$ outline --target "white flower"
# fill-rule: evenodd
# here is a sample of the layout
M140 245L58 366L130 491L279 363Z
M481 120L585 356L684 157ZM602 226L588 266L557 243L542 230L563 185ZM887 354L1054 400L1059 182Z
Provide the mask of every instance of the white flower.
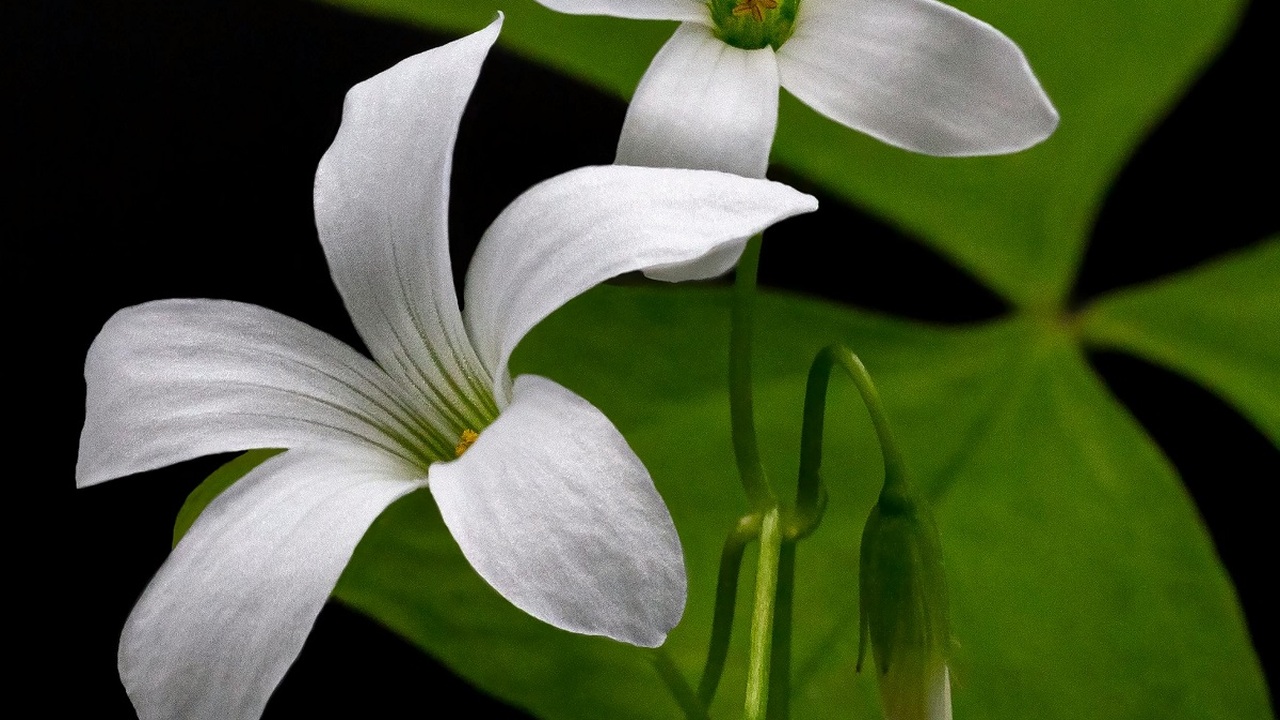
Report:
M616 159L619 164L715 169L763 178L776 126L779 85L828 118L899 147L931 155L960 156L1011 153L1043 141L1056 127L1059 118L1020 50L1011 40L987 24L934 0L537 0L558 12L684 21L642 77L626 115Z
M312 327L257 306L214 300L163 300L122 310L105 325L86 358L87 410L76 476L81 487L212 453L263 447L289 448L252 471L208 506L153 579L127 621L119 649L120 674L141 718L256 718L298 651L362 534L390 502L420 487L430 488L448 528L476 571L514 605L557 627L647 646L659 645L683 613L686 583L681 547L670 517L648 474L616 428L588 402L545 377L508 375L507 360L520 338L548 313L605 278L635 269L693 267L783 217L814 209L817 201L785 186L718 173L615 167L583 168L535 186L509 206L487 231L471 264L461 312L450 273L447 236L448 177L458 123L488 49L497 37L501 18L486 30L403 62L350 90L341 128L316 173L315 206L320 238L337 286L374 361Z

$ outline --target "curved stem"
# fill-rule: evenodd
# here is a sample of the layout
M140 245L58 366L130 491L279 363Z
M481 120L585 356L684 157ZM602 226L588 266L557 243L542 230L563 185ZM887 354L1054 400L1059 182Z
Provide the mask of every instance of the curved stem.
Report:
M797 513L800 517L820 513L826 499L820 476L826 398L831 371L837 366L845 370L857 388L867 409L877 434L882 453L885 476L884 490L899 489L906 476L904 460L889 425L887 416L877 390L865 366L854 352L842 345L833 344L820 351L812 364L807 385L802 433L799 481L797 491Z
M876 430L884 459L885 487L899 487L905 476L903 459L890 430L886 413L870 375L857 355L843 345L833 345L821 350L812 364L807 383L801 442L801 454L795 513L790 520L779 550L770 683L767 720L789 720L790 673L796 551L796 542L815 530L826 508L827 494L820 474L827 393L832 370L838 365L846 371L858 389Z
M746 720L762 720L766 718L770 685L771 656L780 549L782 539L781 524L778 509L774 508L765 513L761 522L760 539L755 586L755 600L750 635L750 651L746 692L745 715Z
M776 500L767 480L760 458L755 427L752 381L752 348L757 278L762 236L758 234L748 241L738 265L734 288L731 318L729 371L731 426L735 457L743 487L753 507L759 510L776 507Z
M742 558L747 544L758 536L762 517L755 514L742 517L726 539L722 552L713 617L713 623L707 656L697 695L703 706L710 707L722 676L728 653L736 607L736 597Z
M683 675L667 653L659 647L652 653L652 660L656 670L681 708L687 720L710 720L707 708L697 697Z

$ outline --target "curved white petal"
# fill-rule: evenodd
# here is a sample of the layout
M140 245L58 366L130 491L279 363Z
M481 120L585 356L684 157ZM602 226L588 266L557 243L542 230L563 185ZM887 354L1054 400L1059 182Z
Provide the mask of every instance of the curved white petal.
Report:
M990 25L934 0L803 0L792 37L777 52L781 82L786 89L824 115L895 146L922 153L944 156L986 155L1016 152L1046 139L1057 126L1058 116L1017 45Z
M741 251L743 240L783 218L817 209L816 199L779 183L708 171L609 166L581 168L540 183L516 199L490 226L473 256L466 284L465 320L479 354L500 389L506 377L507 358L524 334L552 311L605 279L634 270L654 270L673 278L707 277L727 270ZM499 404L506 400L506 393L498 392Z
M553 10L568 14L601 15L625 18L691 21L709 23L710 19L707 3L697 0L536 0L541 4Z
M421 485L411 481L406 468L382 457L359 455L324 455L295 450L270 458L209 504L157 573L130 614L121 638L118 661L121 678L141 720L253 720L259 717L272 691L298 654L318 614L368 526L391 502Z
M659 646L684 612L686 580L681 546L669 513L645 469L616 428L590 403L546 378L525 375L516 379L513 402L458 460L430 467L429 484L447 526L478 573L514 605L553 626L580 633L602 635L641 646Z
M314 198L317 227L331 271L359 333L381 366L419 394L451 405L461 392L473 397L478 393L465 379L479 377L479 367L461 322L449 256L447 219L451 160L459 122L487 52L498 36L501 17L484 30L413 57L352 88L346 96L341 127L317 169Z
M374 448L411 460L399 439L413 437L421 445L429 431L407 411L395 385L377 366L347 345L303 323L258 306L217 300L166 300L119 310L106 324L88 351L85 369L87 387L86 418L80 441L76 480L81 487L209 454L261 447L290 447L340 444Z
M706 25L685 22L657 54L639 84L626 113L616 157L617 164L719 170L749 177L764 177L777 123L779 75L773 49L745 50L732 47L714 36Z

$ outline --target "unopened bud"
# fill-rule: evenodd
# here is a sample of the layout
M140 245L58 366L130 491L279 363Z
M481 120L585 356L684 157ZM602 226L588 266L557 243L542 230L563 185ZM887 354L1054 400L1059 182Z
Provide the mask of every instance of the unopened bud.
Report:
M862 667L868 639L872 648L882 704L887 720L951 720L950 681L947 660L951 641L947 593L938 532L927 504L901 479L887 483L868 519L862 538L860 580L861 629L858 669Z

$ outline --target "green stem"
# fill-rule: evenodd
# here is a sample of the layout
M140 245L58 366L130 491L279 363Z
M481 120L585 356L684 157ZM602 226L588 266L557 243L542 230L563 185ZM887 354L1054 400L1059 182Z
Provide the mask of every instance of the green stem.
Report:
M683 712L687 720L710 720L706 705L700 701L688 684L683 674L664 650L657 648L652 655L652 660L659 675L664 681Z
M758 234L749 239L739 262L735 280L731 318L729 380L732 437L739 474L748 499L757 510L776 507L776 500L767 480L760 458L755 427L752 382L752 347L757 278L762 236Z
M754 514L742 517L726 539L722 552L716 594L711 637L703 673L698 690L698 698L704 706L710 707L722 676L728 653L736 607L736 598L742 558L747 544L758 536L762 517Z
M755 586L755 597L750 636L750 650L746 691L745 720L762 720L766 718L770 685L771 656L780 549L782 540L781 524L778 509L774 508L765 513L761 522L760 539Z
M877 390L865 366L854 352L842 345L834 344L821 350L811 366L806 393L802 435L799 480L797 491L797 515L801 517L820 513L825 501L825 495L820 476L826 398L831 371L837 366L845 370L857 388L867 409L877 434L883 457L886 490L899 489L906 476L904 460L891 431L887 416Z
M788 720L790 716L791 662L796 540L789 537L784 538L780 546L774 623L770 685L767 716L769 720Z
M825 511L827 494L821 479L821 464L827 391L832 370L838 365L846 371L859 391L877 432L884 459L886 488L892 485L896 488L905 477L903 459L890 430L886 414L870 375L856 354L844 346L832 345L822 350L813 362L808 379L803 419L800 466L795 513L787 528L779 550L770 683L767 720L789 720L791 640L793 618L796 542L815 530Z

